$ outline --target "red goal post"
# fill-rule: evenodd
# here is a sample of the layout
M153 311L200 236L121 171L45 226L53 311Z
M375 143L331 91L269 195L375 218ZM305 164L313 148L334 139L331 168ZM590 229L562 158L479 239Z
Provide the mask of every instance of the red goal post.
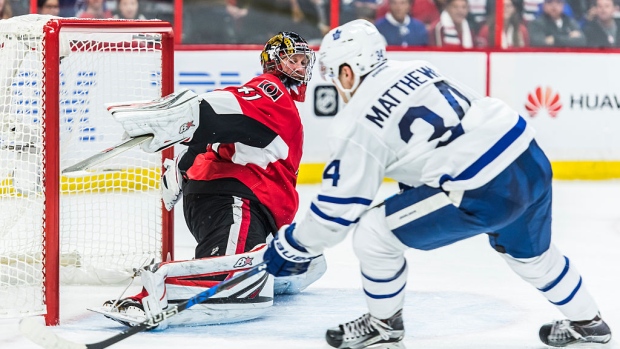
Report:
M159 185L163 159L174 156L171 149L159 154L148 154L136 148L97 166L90 172L70 177L60 175L63 169L120 141L123 131L106 112L104 103L154 99L173 92L173 32L170 23L154 20L144 21L72 19L35 15L27 15L0 21L0 318L44 314L48 325L59 324L59 283L116 283L128 278L133 270L147 263L173 257L173 214L166 211L160 200Z

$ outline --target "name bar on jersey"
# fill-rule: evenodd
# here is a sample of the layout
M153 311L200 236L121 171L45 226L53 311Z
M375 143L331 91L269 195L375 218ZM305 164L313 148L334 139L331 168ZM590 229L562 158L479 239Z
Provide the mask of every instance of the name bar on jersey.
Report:
M382 95L371 108L371 114L367 114L366 118L382 129L384 120L390 117L391 110L402 102L398 97L403 94L408 97L410 91L414 91L419 87L424 85L431 81L434 82L443 79L443 77L428 66L423 66L412 71L406 74L387 90Z

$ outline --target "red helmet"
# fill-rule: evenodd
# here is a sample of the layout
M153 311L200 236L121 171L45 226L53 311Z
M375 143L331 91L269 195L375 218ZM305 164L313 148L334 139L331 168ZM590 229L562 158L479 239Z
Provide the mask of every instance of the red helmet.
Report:
M270 73L279 77L291 94L294 100L302 102L305 100L305 92L307 83L311 78L312 70L315 60L315 54L306 41L298 33L285 31L279 33L273 37L266 43L261 55L261 62L264 73ZM302 71L288 67L290 62L298 62L299 58L304 68ZM293 57L297 55L304 55L300 57Z

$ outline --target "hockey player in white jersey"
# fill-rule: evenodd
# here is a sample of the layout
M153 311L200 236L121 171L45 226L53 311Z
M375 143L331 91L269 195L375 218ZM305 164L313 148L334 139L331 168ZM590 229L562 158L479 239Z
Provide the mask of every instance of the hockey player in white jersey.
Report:
M482 97L444 75L426 60L401 62L386 59L384 39L372 24L364 20L355 20L330 31L323 39L319 53L322 76L335 84L343 100L348 103L335 118L330 139L331 158L325 167L321 189L303 220L281 228L264 255L270 273L277 276L302 273L313 257L343 240L350 230L354 230L353 247L360 261L362 281L369 312L357 319L327 330L326 341L334 348L403 348L404 330L402 315L408 266L403 254L407 248L431 250L483 233L488 234L490 244L515 272L534 287L566 316L567 320L555 321L541 327L539 337L546 345L563 346L584 342L605 343L611 339L611 332L573 263L551 243L551 213L552 175L550 163L534 139L534 131L524 118L498 99ZM377 207L369 207L384 177L398 181L403 190Z

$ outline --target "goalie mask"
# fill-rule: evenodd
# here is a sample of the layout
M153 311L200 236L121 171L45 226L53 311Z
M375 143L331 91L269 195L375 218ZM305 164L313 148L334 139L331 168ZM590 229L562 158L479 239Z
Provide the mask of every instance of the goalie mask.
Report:
M261 55L261 62L264 73L270 73L278 76L287 88L295 101L303 102L305 99L306 86L312 75L312 68L315 61L315 54L313 50L309 48L308 43L301 36L294 32L285 32L279 33L273 37L266 43Z

